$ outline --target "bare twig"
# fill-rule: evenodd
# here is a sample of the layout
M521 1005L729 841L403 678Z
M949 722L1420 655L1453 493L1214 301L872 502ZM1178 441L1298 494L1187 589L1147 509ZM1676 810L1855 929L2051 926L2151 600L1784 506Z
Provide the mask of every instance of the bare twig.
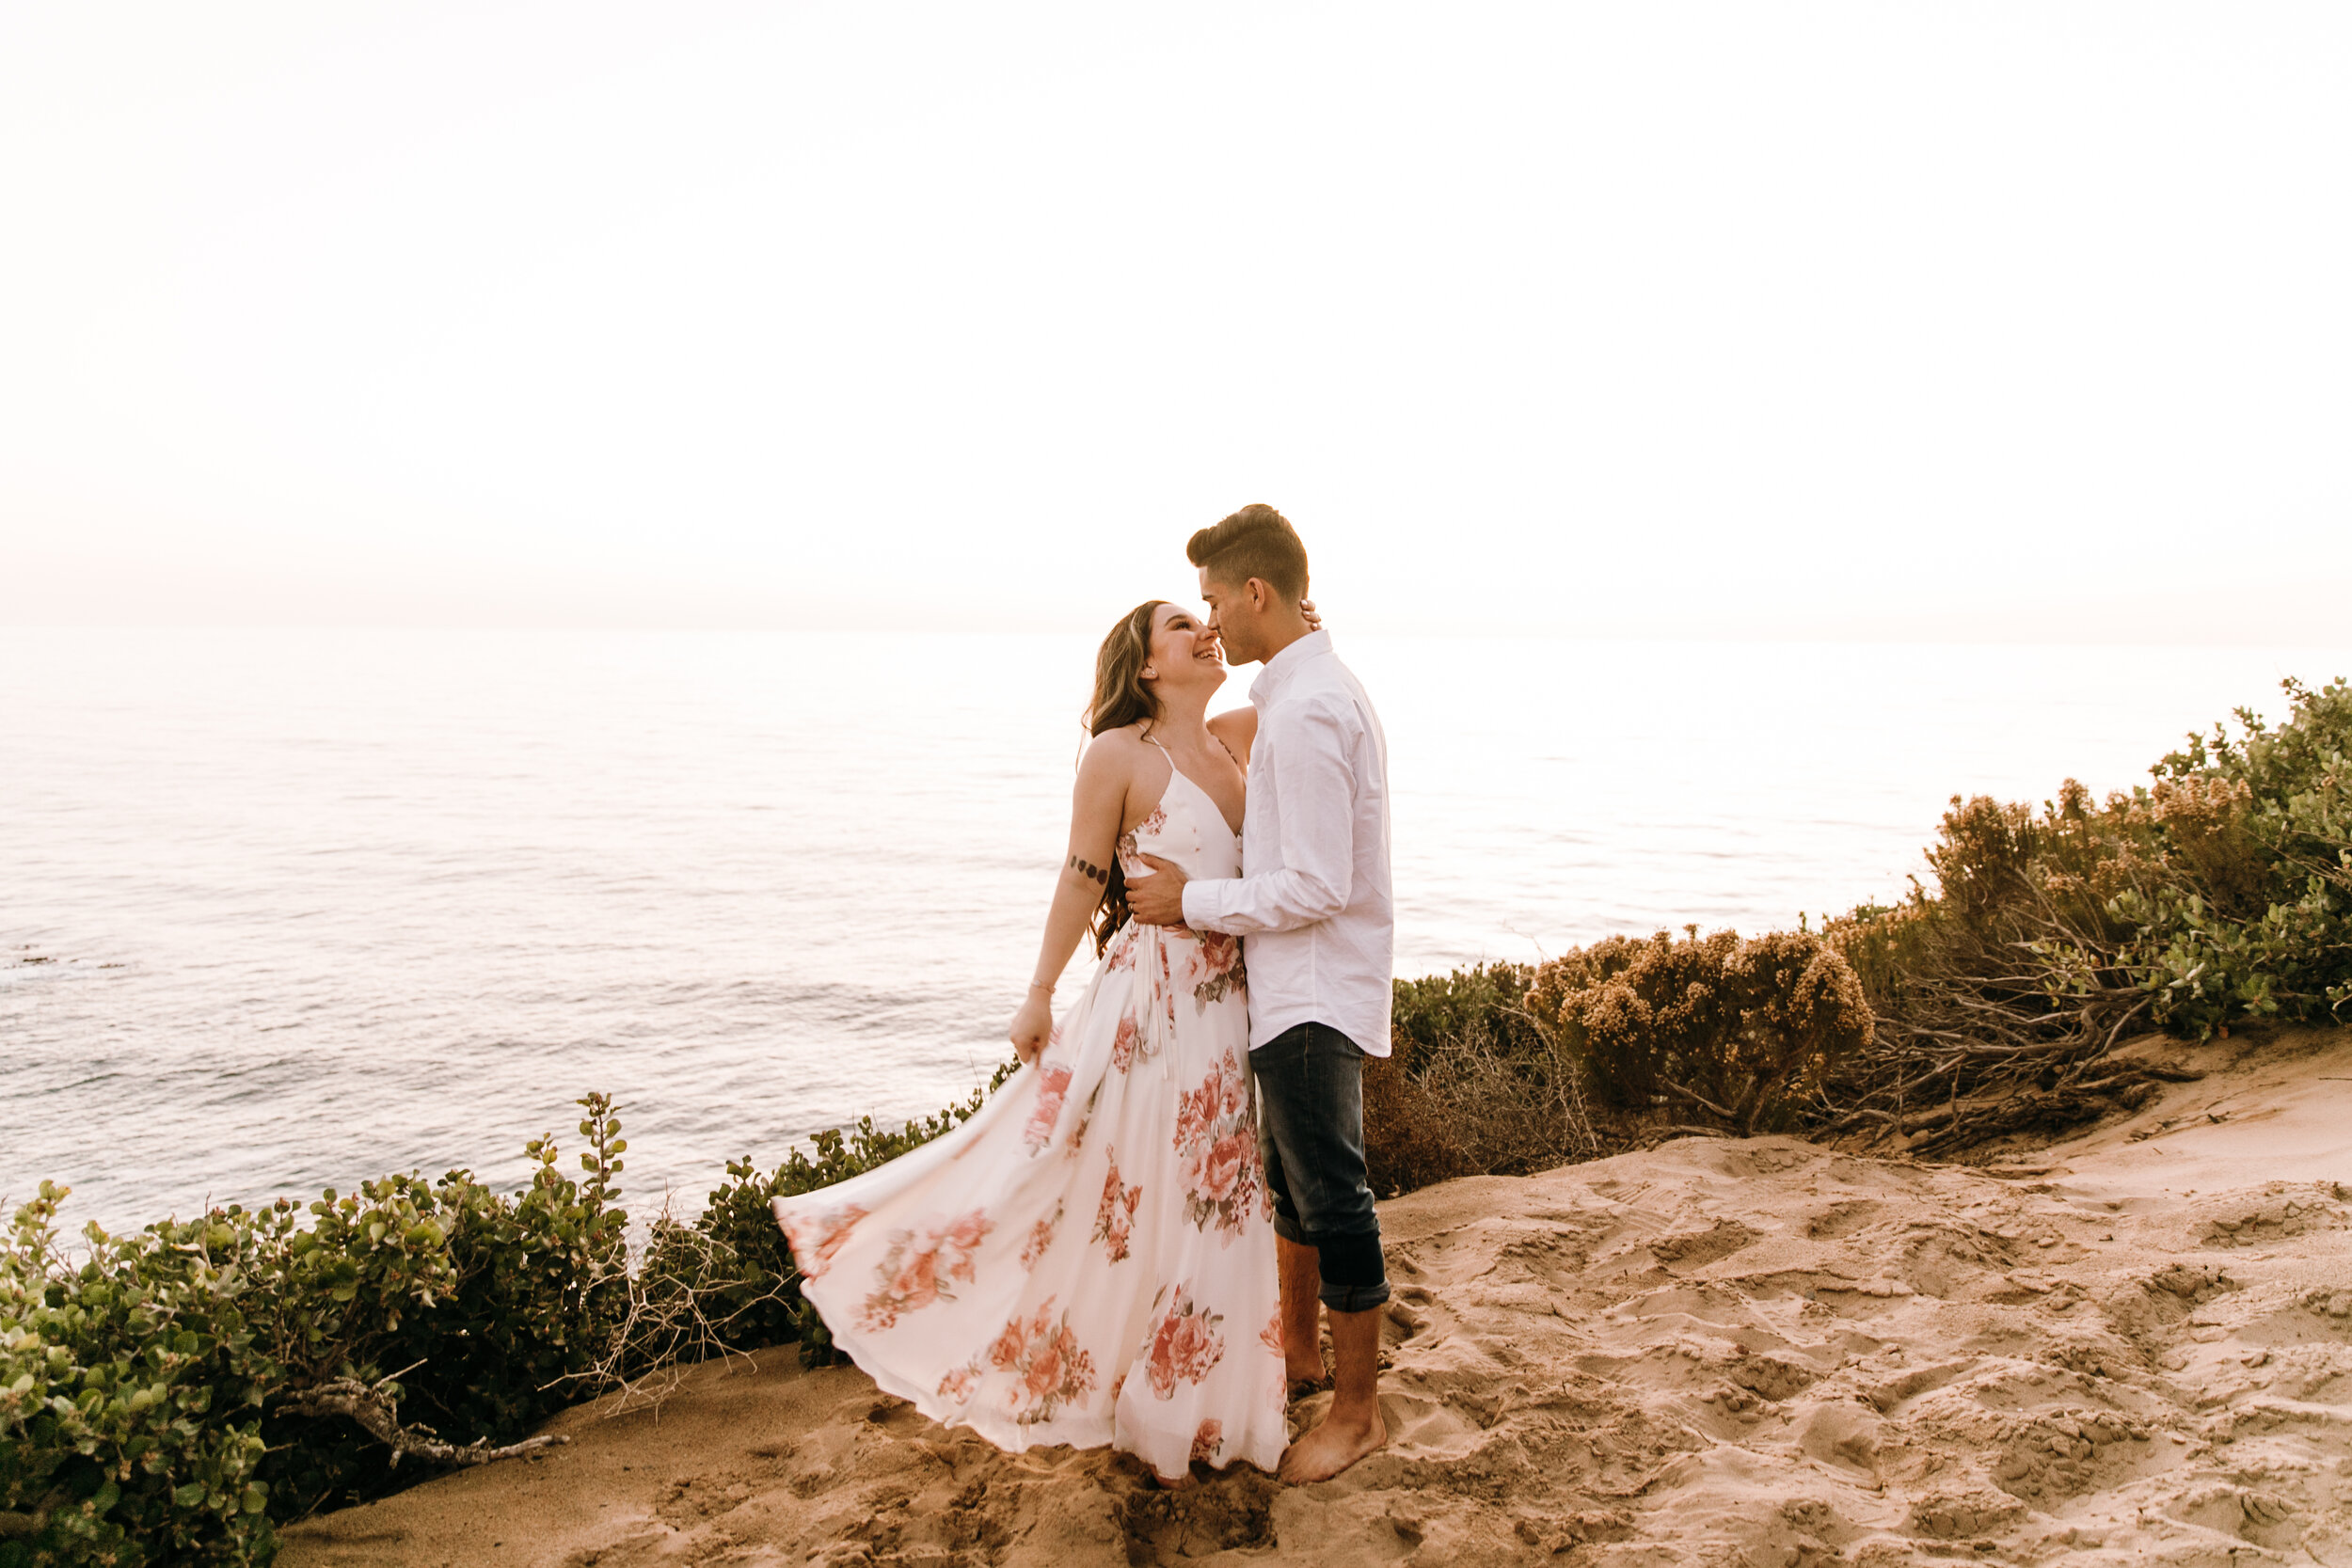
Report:
M755 1294L741 1297L743 1267L731 1246L704 1229L677 1219L666 1196L637 1267L620 1272L628 1304L594 1363L555 1382L580 1384L589 1397L616 1393L603 1409L607 1418L640 1408L659 1409L682 1380L687 1365L715 1358L750 1357L730 1343L725 1331L742 1313L787 1297L787 1282L777 1277Z

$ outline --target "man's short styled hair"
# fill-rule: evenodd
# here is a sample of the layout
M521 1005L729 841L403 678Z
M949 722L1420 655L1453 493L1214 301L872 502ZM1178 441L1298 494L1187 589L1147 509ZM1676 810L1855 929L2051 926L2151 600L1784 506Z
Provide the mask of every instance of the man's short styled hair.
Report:
M1252 578L1264 581L1278 594L1294 602L1307 596L1310 570L1305 547L1290 522L1272 506L1257 503L1244 507L1214 526L1195 532L1187 546L1187 559L1197 567L1203 568L1210 578L1229 587L1237 587Z

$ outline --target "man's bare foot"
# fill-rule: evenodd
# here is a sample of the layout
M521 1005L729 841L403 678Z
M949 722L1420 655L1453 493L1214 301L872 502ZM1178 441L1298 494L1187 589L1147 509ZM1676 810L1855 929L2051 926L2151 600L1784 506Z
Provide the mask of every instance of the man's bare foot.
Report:
M1331 1479L1384 1446L1388 1433L1375 1403L1365 1418L1342 1417L1336 1410L1327 1416L1323 1422L1292 1445L1284 1454L1279 1470L1279 1479L1289 1484L1305 1484Z

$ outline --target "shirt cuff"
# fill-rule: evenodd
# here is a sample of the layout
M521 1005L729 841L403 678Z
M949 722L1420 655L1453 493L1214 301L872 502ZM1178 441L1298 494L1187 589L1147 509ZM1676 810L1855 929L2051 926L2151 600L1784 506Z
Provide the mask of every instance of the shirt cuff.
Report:
M1217 893L1231 879L1187 880L1183 893L1183 912L1186 927L1197 929L1217 930L1221 900Z

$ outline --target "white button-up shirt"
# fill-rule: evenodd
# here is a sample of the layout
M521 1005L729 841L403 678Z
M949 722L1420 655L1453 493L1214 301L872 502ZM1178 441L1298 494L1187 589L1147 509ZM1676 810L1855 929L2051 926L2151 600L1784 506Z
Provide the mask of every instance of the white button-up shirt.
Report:
M1389 1055L1392 995L1393 920L1386 744L1380 722L1361 685L1331 651L1329 633L1314 631L1269 659L1249 690L1260 716L1248 769L1241 878L1189 880L1182 903L1188 927L1244 936L1252 1049L1263 1046L1292 1027L1312 1021L1339 1030L1371 1055Z

